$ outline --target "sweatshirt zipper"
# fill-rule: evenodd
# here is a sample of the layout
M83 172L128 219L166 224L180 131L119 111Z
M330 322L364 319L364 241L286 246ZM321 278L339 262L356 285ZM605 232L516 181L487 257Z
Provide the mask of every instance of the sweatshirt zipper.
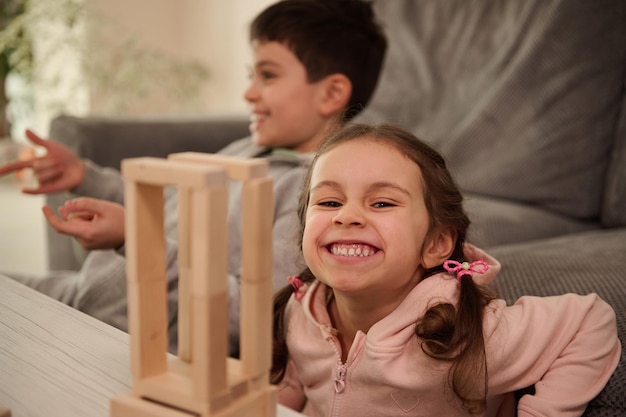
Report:
M344 390L346 385L347 365L342 362L340 353L338 349L337 345L332 337L327 337L327 341L330 343L334 350L337 357L337 361L335 371L335 378L334 383L335 395L331 407L331 411L330 415L334 417L339 417L340 406L342 398L342 393Z

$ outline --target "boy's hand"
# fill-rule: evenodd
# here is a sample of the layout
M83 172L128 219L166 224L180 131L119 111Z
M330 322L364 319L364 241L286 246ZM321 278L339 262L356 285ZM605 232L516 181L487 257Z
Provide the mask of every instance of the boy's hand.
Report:
M37 188L26 188L21 191L27 194L39 194L63 191L73 188L80 184L84 176L84 164L82 160L75 155L73 151L61 143L43 139L30 130L26 130L26 136L33 144L42 147L46 149L46 155L27 160L14 162L0 167L0 176L27 168L32 168L39 185Z
M60 208L58 217L49 206L44 206L42 210L47 221L57 232L74 237L80 243L82 247L88 250L101 249L116 249L125 243L124 207L113 202L85 197L69 200Z

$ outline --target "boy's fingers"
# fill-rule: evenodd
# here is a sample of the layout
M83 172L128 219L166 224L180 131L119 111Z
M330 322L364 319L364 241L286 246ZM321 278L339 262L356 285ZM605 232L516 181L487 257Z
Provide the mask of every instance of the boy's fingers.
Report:
M25 131L27 137L31 142L35 144L43 147L46 148L48 147L49 141L46 140L37 135L36 133L29 129L26 129L26 133Z
M95 213L91 211L72 211L68 210L64 207L59 207L59 213L63 219L68 220L75 218L79 218L83 220L90 221L95 217Z
M80 224L75 222L68 222L63 220L57 216L49 206L44 206L42 210L45 217L48 222L53 229L60 233L65 234L72 236L79 236L82 228Z
M82 197L67 201L64 207L68 213L92 213L92 217L96 214L100 214L102 210L102 203L100 200L87 197Z
M32 168L34 164L35 160L31 158L30 160L18 161L10 163L6 165L0 167L0 176L8 174L25 168Z
M57 228L62 222L56 215L52 209L48 206L43 206L42 209L44 216L49 224L56 230L58 230Z

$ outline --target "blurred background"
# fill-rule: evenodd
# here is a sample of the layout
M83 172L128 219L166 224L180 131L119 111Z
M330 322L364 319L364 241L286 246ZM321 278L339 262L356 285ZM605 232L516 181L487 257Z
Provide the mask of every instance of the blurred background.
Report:
M243 113L247 110L242 96L246 83L251 54L248 47L247 26L257 13L274 1L266 0L0 0L0 165L27 151L24 129L28 127L46 137L51 119L60 114L81 115L188 115L208 113ZM29 181L27 172L21 176L0 177L0 270L42 274L46 269L45 221L40 211L44 197L23 195L19 189Z

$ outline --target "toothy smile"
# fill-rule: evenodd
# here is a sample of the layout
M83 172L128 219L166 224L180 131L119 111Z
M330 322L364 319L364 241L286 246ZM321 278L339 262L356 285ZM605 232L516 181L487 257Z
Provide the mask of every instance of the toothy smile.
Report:
M252 113L250 116L250 123L249 128L251 132L258 130L258 129L265 119L266 115L257 113Z
M330 252L335 255L349 257L366 257L374 255L377 251L377 249L371 246L364 244L346 244L334 243L329 246Z

